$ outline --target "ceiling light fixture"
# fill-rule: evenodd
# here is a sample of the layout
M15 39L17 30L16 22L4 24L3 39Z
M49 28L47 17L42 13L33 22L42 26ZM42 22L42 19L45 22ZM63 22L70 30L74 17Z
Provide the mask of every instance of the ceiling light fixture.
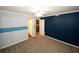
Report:
M44 15L41 13L36 13L35 15L36 17L40 17Z
M46 6L33 6L31 10L31 12L35 14L36 17L40 17L44 15L45 13L46 15L46 12L50 9Z

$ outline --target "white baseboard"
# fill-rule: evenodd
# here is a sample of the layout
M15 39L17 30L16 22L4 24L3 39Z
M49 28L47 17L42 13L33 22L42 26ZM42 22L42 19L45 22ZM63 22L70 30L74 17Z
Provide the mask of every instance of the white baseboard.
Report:
M20 40L19 42L19 40L14 42L14 44L12 41L12 44L7 44L1 47L0 48L1 49L3 49L11 46L17 44L26 40L25 38L24 40ZM28 39L27 38L27 40L28 40Z
M69 45L74 47L79 48L79 46L76 46L66 42L62 41L58 39L56 39L46 35L43 36L45 36L56 41Z

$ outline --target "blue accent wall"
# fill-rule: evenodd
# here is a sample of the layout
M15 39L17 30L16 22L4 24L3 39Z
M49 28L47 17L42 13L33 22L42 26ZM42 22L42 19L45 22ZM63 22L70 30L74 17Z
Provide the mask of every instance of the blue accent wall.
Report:
M46 17L44 18L45 20L45 35L48 35L49 36L60 40L74 45L79 46L79 12L75 12L75 13L61 14L63 15L55 16Z

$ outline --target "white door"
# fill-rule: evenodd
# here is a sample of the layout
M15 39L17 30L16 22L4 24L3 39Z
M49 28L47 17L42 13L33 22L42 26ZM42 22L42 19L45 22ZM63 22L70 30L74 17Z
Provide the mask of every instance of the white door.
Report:
M44 35L44 19L40 19L39 22L39 31L41 35Z

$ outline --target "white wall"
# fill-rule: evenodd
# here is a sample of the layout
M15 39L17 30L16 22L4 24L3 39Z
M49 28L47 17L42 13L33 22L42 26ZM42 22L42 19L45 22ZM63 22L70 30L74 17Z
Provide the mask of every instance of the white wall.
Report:
M33 17L32 22L32 34L34 38L36 35L36 19L37 18Z
M36 22L34 17L29 17L28 20L28 32L31 36L32 34L32 37L35 37L36 35Z
M23 41L28 39L27 34L27 30L22 30L20 31L16 31L3 33L0 33L0 48L4 48L15 44Z
M26 15L19 13L7 11L1 11L0 9L0 28L4 28L17 27L27 26L27 21L28 19ZM27 29L23 30L22 30L10 32L0 33L0 49L3 48L10 46L23 41L28 39L28 33Z

